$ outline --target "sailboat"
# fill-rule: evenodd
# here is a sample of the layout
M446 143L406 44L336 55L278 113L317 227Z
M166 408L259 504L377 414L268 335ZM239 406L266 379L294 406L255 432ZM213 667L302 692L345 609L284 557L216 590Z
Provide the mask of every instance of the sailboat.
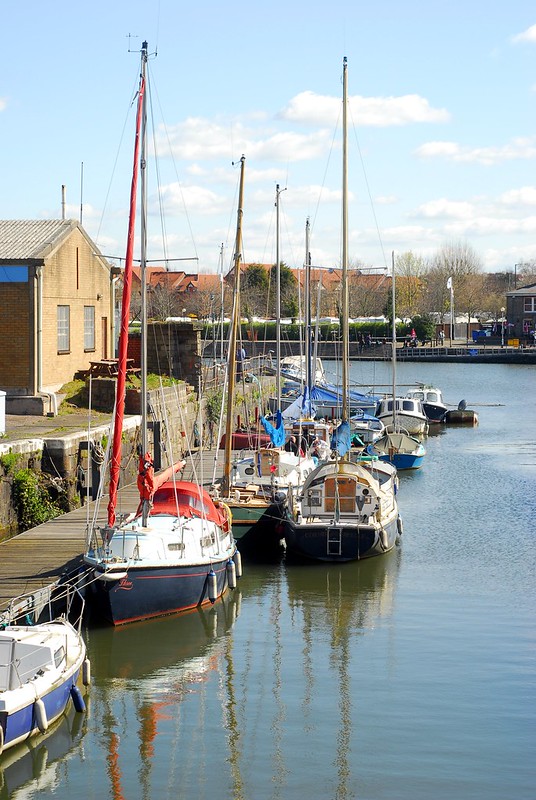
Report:
M211 494L218 502L222 502L232 512L232 528L234 537L238 540L241 546L250 546L257 551L278 547L281 539L279 528L284 516L285 495L271 482L261 483L254 480L255 468L251 463L242 470L238 467L240 459L233 458L235 398L238 332L240 325L240 274L242 254L242 225L244 194L245 157L243 154L240 160L240 176L234 260L234 281L233 304L228 346L225 435L222 439L224 452L222 476L214 475Z
M315 470L308 476L300 493L292 496L292 503L285 526L285 539L288 551L298 557L312 560L340 562L356 560L386 553L394 547L401 530L401 523L396 499L397 475L394 466L375 459L353 462L349 456L351 436L348 414L349 325L348 272L348 187L347 164L347 58L343 59L343 124L342 293L342 328L343 332L342 371L342 422L333 434L331 442L332 456L328 461L319 463Z
M299 423L288 431L285 427L281 410L281 382L282 372L277 366L282 363L281 354L281 279L279 205L281 189L276 185L276 358L276 404L275 424L265 416L261 416L260 420L269 439L264 445L255 449L252 455L235 462L234 468L241 479L265 485L267 492L279 492L284 495L302 485L307 475L315 468L317 460L309 451L309 446L317 436L311 428L312 423L310 419L303 428Z
M425 447L420 440L410 434L414 432L421 433L428 431L428 425L419 399L410 397L402 398L396 398L396 325L395 302L395 261L393 252L392 257L392 312L393 316L392 335L392 395L390 399L385 398L380 405L380 410L384 408L383 421L387 418L387 423L384 434L366 448L368 454L392 464L399 470L416 469L421 467L426 453Z
M147 449L147 424L146 349L147 317L145 298L146 232L146 91L147 41L141 49L141 71L138 95L133 169L119 345L118 372L111 458L107 525L90 527L84 561L95 579L89 582L88 593L94 616L116 625L185 610L216 600L235 581L238 558L236 544L233 537L229 510L221 503L215 503L206 490L195 483L178 480L177 475L185 462L179 461L160 474L155 475L152 458ZM125 400L125 387L138 173L141 167L141 187L142 343L142 430L138 473L139 505L125 520L116 520L116 508L120 468L122 434Z

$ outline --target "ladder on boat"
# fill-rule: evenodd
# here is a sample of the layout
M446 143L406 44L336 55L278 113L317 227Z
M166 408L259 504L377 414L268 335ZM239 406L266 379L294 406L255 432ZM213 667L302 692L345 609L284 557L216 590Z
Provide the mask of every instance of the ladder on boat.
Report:
M335 555L340 556L342 551L342 527L338 526L328 528L327 536L327 555L331 556Z

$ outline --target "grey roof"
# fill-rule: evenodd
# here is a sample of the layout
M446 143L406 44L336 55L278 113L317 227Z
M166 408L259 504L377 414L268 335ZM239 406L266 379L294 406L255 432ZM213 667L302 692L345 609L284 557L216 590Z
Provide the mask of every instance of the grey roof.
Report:
M42 260L52 253L58 246L79 224L74 220L0 220L0 260L4 261L13 260Z
M520 288L516 290L505 293L507 297L514 297L519 296L528 295L532 296L536 294L536 282L535 284L531 284Z

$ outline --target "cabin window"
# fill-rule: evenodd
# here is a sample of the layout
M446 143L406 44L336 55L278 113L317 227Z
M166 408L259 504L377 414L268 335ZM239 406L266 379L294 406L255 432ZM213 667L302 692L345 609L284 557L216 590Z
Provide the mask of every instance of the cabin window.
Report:
M437 393L433 392L429 392L428 395L428 401L431 402L438 402L439 400Z
M412 411L414 407L413 402L409 400L404 400L402 404L402 406L403 410Z
M70 306L66 305L59 305L57 308L57 347L58 353L69 353L70 349Z
M61 666L65 659L65 650L63 646L59 647L54 653L54 659L55 667L58 668Z
M84 351L95 351L95 306L84 306Z
M182 551L185 549L185 545L183 543L179 542L175 542L173 543L169 543L168 546L168 550L173 551Z

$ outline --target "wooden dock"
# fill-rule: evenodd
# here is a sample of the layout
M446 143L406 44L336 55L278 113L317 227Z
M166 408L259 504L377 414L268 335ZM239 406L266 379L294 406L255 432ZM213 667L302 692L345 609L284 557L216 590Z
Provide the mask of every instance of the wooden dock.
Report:
M47 603L54 588L69 575L75 576L83 564L83 555L86 545L87 519L92 522L96 504L91 501L84 506L0 543L0 622L6 619L6 615L13 606L14 600L23 596L40 604ZM183 479L199 481L206 485L212 481L215 455L218 470L216 474L220 477L223 467L223 451L203 451L203 454L195 453L188 459L182 474ZM137 487L134 483L120 489L118 495L117 514L130 513L137 507L139 496ZM100 504L97 524L105 524L107 497Z

